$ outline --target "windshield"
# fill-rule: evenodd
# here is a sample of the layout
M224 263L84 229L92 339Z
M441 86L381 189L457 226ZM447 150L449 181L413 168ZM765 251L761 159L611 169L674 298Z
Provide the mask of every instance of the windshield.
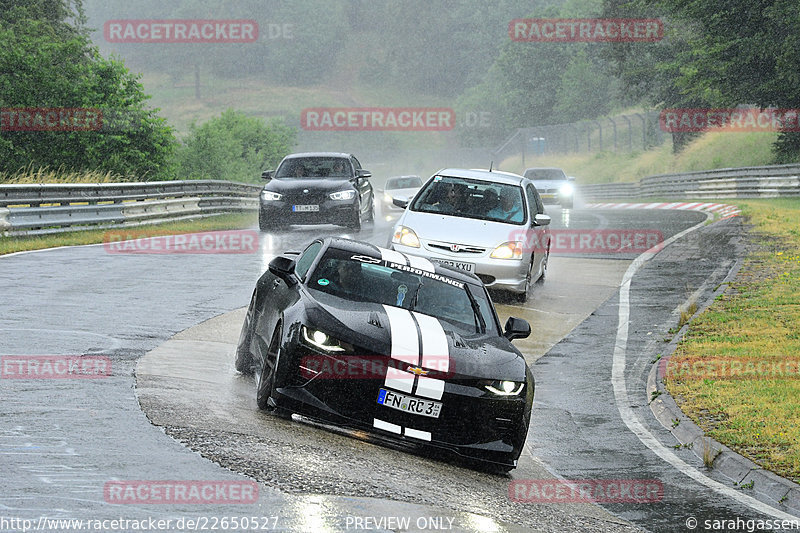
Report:
M521 186L503 184L485 181L440 176L436 176L426 187L419 192L411 206L412 211L447 214L446 215L509 223L521 225L527 220L526 212Z
M566 180L567 178L563 170L556 168L538 168L534 169L530 169L526 170L524 176L529 179L534 180Z
M478 285L467 286L464 282L438 274L428 272L343 250L331 248L324 255L307 282L308 288L354 301L378 303L416 311L443 320L468 333L480 332L484 327L488 333L498 334L493 310L483 288Z
M349 160L339 157L304 157L302 158L292 158L284 160L281 164L276 173L276 178L287 178L300 177L304 178L315 177L325 178L332 177L349 178L353 176L352 169Z
M417 176L405 176L403 177L393 178L389 178L386 184L385 189L389 190L392 189L401 189L408 188L421 187L422 183L421 178Z

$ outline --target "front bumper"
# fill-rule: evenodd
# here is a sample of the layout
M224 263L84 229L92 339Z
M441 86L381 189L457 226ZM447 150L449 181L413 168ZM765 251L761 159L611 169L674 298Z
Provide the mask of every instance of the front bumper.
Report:
M346 225L352 223L358 211L358 200L333 200L329 199L319 200L311 200L304 204L283 200L267 201L260 200L260 216L263 220L281 225L300 224L329 224ZM293 206L297 204L302 205L318 205L320 210L307 212L294 210Z
M287 351L282 364L280 385L277 389L280 406L298 414L334 423L341 426L366 431L381 438L416 448L431 448L453 453L463 458L513 467L522 451L527 434L533 395L533 382L531 377L521 395L510 397L495 396L479 387L475 379L453 377L446 379L441 399L442 409L438 419L400 411L377 403L379 390L386 387L383 379L376 379L376 375L351 377L310 377L299 368L304 357L321 357L301 344ZM369 361L374 363L376 356L369 355Z
M530 255L524 253L520 259L495 259L490 257L492 250L487 248L485 252L479 254L438 251L430 249L427 243L423 240L420 248L414 248L394 243L389 246L393 249L403 253L425 257L433 261L449 261L459 263L468 263L474 265L474 272L482 281L487 288L492 289L506 290L520 293L525 291Z

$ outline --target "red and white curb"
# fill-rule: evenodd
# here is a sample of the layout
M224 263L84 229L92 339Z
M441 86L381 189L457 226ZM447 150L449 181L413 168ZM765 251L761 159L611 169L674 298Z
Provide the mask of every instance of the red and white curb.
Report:
M688 202L683 202L661 203L598 203L586 204L586 208L601 209L661 209L688 210L710 212L722 219L740 215L740 209L734 205L716 203Z

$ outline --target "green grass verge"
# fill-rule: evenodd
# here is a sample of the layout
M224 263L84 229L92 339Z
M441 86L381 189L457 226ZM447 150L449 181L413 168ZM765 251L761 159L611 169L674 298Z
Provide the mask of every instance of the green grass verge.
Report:
M208 231L250 228L257 226L257 213L244 213L242 214L231 214L159 224L131 227L125 230L146 232L148 236L203 232ZM23 251L27 251L66 246L93 244L104 242L104 236L110 232L119 233L120 229L98 229L38 236L10 236L0 237L0 255Z
M758 246L747 258L734 282L709 308L692 322L667 368L666 386L684 412L712 437L764 467L796 482L800 482L800 199L737 201L754 227L752 232Z
M678 154L673 154L671 141L647 151L559 154L532 157L529 153L523 163L521 155L504 160L499 167L503 170L521 173L525 168L540 166L554 166L563 168L568 175L576 176L578 184L593 184L619 182L635 182L644 177L652 175L710 169L768 165L775 163L771 148L777 137L777 133L749 132L709 132L699 137Z

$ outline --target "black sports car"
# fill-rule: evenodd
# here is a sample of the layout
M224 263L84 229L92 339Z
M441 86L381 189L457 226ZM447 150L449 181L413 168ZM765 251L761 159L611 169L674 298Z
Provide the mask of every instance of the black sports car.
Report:
M296 413L347 427L365 429L393 441L446 450L505 472L514 468L525 443L534 394L534 380L523 356L509 341L530 335L530 325L522 319L509 318L503 331L485 286L474 275L434 264L423 258L404 254L362 242L336 238L315 239L302 253L290 252L273 259L257 283L244 322L236 353L236 369L244 373L255 373L257 406L284 416Z
M371 173L361 167L360 163L352 154L327 152L291 154L285 157L275 171L264 171L261 176L268 181L260 194L259 225L262 231L292 224L340 224L360 231L362 220L372 222L374 218L374 192L369 180Z

